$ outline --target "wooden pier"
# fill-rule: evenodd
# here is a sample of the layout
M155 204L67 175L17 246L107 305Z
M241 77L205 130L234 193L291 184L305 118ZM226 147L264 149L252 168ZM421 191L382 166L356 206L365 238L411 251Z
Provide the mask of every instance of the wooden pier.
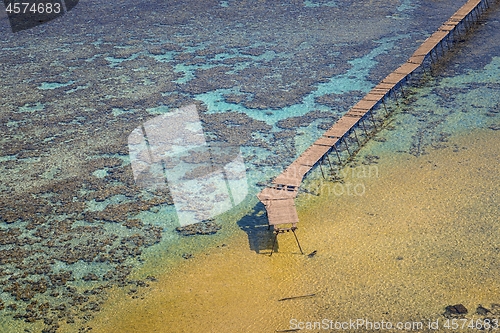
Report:
M421 45L406 62L387 76L307 149L279 175L272 181L271 186L262 190L257 196L266 208L269 226L273 226L276 237L284 231L293 231L294 235L299 221L294 201L303 178L314 166L321 165L324 158L334 151L341 163L340 152L342 143L351 156L347 139L352 132L360 145L355 129L361 124L363 130L366 134L365 121L371 121L376 129L373 113L376 107L383 103L385 109L385 99L392 95L396 97L396 90L400 88L403 95L402 85L417 69L422 68L427 59L433 62L445 51L443 44L449 49L457 36L471 28L473 24L489 6L488 0L470 0L458 10L428 38ZM281 225L292 225L288 228ZM271 254L274 250L274 245Z

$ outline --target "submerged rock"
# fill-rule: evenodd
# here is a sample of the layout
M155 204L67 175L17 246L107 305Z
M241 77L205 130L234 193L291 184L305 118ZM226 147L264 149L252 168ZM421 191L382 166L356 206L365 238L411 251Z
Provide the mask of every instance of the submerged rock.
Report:
M491 313L491 311L489 309L485 308L480 304L479 304L476 310L476 312L478 315L485 316L489 313Z
M206 221L205 221L181 227L177 227L176 230L178 232L182 235L185 236L195 235L198 234L203 235L214 234L219 230L222 228L216 223L212 220L208 220Z
M462 315L463 314L467 314L468 312L467 308L465 306L461 304L456 304L458 305L449 305L445 308L445 312L444 314L446 317L450 317Z

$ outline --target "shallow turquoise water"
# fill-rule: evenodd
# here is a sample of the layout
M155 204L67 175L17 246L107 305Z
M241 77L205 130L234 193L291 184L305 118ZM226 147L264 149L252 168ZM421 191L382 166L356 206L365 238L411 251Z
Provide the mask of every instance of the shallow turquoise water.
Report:
M216 241L221 242L239 227L237 222L253 209L261 185L276 175L386 75L403 63L416 47L461 5L453 1L374 1L363 3L345 1L261 2L255 4L243 1L159 2L140 5L125 1L119 5L88 1L80 4L67 15L32 30L11 34L5 18L1 18L0 56L3 76L1 104L1 227L0 234L2 301L5 306L15 303L18 308L1 310L5 325L12 325L11 317L21 315L16 324L21 332L29 304L36 301L54 308L62 304L73 304L61 320L72 317L80 327L91 317L92 311L75 312L78 297L95 290L83 304L103 302L106 286L128 284L128 272L141 265L142 251L174 260ZM206 136L239 145L245 162L249 194L241 205L216 220L223 228L218 234L185 240L175 232L178 221L168 193L138 188L133 179L127 143L128 134L150 119L191 103L197 103ZM460 42L433 76L415 83L406 104L390 104L397 114L392 123L398 130L379 133L390 145L383 145L398 154L423 154L447 137L474 128L498 128L500 62L498 9L494 9L478 29ZM39 326L44 317L54 318L54 312L38 311L33 317ZM35 281L46 281L46 287L31 292L25 287ZM367 150L362 154L373 155L378 152ZM69 278L56 278L70 271Z

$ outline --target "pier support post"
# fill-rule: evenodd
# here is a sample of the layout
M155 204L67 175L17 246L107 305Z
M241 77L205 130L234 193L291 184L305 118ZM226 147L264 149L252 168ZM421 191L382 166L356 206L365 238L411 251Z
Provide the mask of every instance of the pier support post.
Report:
M382 101L384 108L386 112L386 115L389 115L388 109L387 109L385 101L385 97L386 96L382 97Z
M356 140L358 144L358 147L361 147L361 144L356 132L355 127L353 127L352 130L354 134Z
M274 231L275 235L273 242L273 243L271 251L270 255L271 257L274 251L275 246L277 239L279 231L279 229L278 229Z
M326 179L326 178L324 174L324 172L322 168L322 164L324 157L322 157L319 161L319 165L320 169L323 179L327 180Z
M291 229L294 235L298 246L301 252L301 254L305 254L304 253L302 249L297 236L295 232L295 229L296 231L297 227L292 227Z
M393 92L394 100L396 101L396 105L399 107L398 97L396 92L395 90L395 86L394 88L390 90Z
M372 121L373 125L376 131L377 127L376 124L374 120L373 114L371 109L367 112L369 112L371 121Z
M406 97L404 91L402 82L400 82L399 86L400 84L400 86L402 97L405 98Z
M278 236L279 233L282 233L292 231L292 233L293 233L301 254L304 254L297 236L295 232L298 228L295 226L290 227L292 228L288 228L282 229L276 228L274 231L275 235L272 248L271 251L270 255L271 257L274 252L274 251Z
M331 162L329 158L328 153L324 156L326 156L330 169L330 175L332 174L333 170L333 168Z
M333 147L335 151L339 161L339 165L342 165L342 161L338 150L336 146L334 144Z
M368 141L369 137L368 132L367 133L366 127L364 122L364 118L363 116L360 120L363 130Z
M347 151L350 157L351 156L352 156L349 150L347 142L345 138L345 136L343 137L342 138L346 147Z

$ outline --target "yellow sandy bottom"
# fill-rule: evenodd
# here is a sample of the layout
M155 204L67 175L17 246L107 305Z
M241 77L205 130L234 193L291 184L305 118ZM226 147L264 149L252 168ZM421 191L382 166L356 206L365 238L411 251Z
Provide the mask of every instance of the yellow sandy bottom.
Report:
M485 306L500 302L498 227L499 206L498 189L500 181L498 176L500 131L478 131L464 137L454 138L448 148L431 152L418 158L406 155L380 156L377 176L365 177L350 173L344 184L364 184L364 195L340 195L340 186L333 183L322 183L321 196L301 195L297 201L301 223L297 234L306 254L316 250L317 254L312 258L300 255L293 234L279 235L279 252L270 257L250 250L247 236L242 230L224 247L213 248L181 263L174 271L160 276L143 299L132 299L122 291L114 290L104 308L89 325L93 327L93 332L218 332L271 332L290 329L290 320L313 321L328 319L335 321L364 318L374 321L426 321L440 317L446 305L463 303L472 314L479 303ZM278 302L281 298L315 293L315 296Z

